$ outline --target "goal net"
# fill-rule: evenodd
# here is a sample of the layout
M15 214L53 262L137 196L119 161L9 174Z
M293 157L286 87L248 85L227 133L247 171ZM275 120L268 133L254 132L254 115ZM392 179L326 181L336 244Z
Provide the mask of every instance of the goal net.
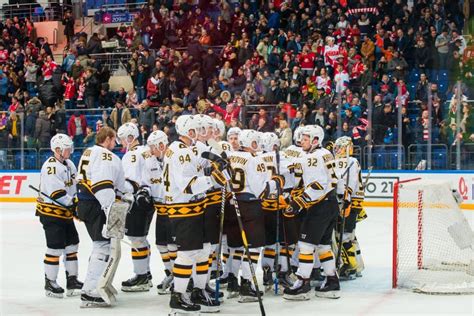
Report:
M425 181L418 179L397 182L394 189L393 226L393 288L409 289L416 292L432 294L474 294L474 236L471 226L453 196L449 182Z

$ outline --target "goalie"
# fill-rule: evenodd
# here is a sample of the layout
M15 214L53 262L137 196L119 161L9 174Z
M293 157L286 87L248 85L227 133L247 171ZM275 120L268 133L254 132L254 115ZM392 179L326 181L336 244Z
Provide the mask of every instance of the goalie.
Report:
M360 165L356 158L352 157L353 151L353 143L350 137L344 136L337 139L334 145L335 169L338 179L337 193L343 206L343 215L346 217L342 241L342 265L339 271L340 280L350 280L355 279L356 275L360 276L364 266L360 251L359 245L355 236L356 223L360 214L362 214L361 218L365 218L365 212L363 209L362 204L364 197L364 190L362 182L361 169ZM349 177L348 187L345 188L346 178Z
M133 197L130 193L126 193L124 173L120 159L111 151L115 148L116 136L115 130L105 126L96 135L96 145L84 151L79 164L78 187L78 218L85 223L88 232L93 242L93 246L86 277L82 291L81 300L81 307L99 307L110 306L116 292L111 284L120 258L120 240L124 234L125 216L133 201ZM122 198L122 202L116 202L116 198Z

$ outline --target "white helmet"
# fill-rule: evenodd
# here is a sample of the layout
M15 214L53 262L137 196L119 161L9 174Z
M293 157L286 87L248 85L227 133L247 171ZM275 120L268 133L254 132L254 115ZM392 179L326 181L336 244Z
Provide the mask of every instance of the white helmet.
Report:
M318 144L321 145L324 139L324 132L323 128L318 125L308 125L303 128L301 132L301 135L308 135L311 143L313 142L316 137L318 140Z
M117 135L118 139L123 140L128 142L128 136L132 136L134 140L138 138L139 136L139 132L138 127L134 124L129 122L120 126L117 132Z
M66 149L71 149L71 154L73 151L73 142L69 136L65 134L57 133L59 134L57 134L51 138L50 145L51 149L54 153L56 148L59 148L61 150L61 154Z
M264 142L264 133L259 131L256 131L258 138L257 142L258 148L259 151L263 150Z
M275 133L269 132L263 134L263 150L267 151L265 152L270 152L274 151L274 147L275 145L279 147L280 147L280 141L278 137Z
M239 143L241 147L245 147L250 148L254 150L258 150L258 148L259 136L257 131L248 129L244 129L246 130L242 130L239 136ZM253 146L254 141L255 142L257 147Z
M293 136L293 140L296 146L297 145L301 142L302 133L301 135L301 133L303 128L302 126L298 126L295 130Z
M229 138L231 135L235 135L239 136L241 134L242 130L238 127L231 127L227 132L227 140L229 140Z
M189 134L188 136L189 131L193 130L197 133L199 126L197 121L195 117L191 115L182 115L177 118L175 125L176 131L178 135L188 137L189 139Z
M213 119L214 121L215 135L218 136L223 136L225 132L225 126L224 122L218 119Z
M208 135L208 129L210 128L214 128L215 124L213 120L210 116L203 114L195 114L194 117L197 123L200 136L204 136Z
M147 140L147 145L150 146L156 146L158 147L161 143L165 145L168 145L168 139L167 134L162 131L159 130L152 132L149 136Z

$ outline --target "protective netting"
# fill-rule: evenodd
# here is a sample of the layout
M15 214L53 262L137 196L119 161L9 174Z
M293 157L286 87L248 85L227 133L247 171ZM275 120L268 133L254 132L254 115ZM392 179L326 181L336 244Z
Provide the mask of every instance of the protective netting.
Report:
M449 183L445 182L423 181L420 180L399 184L398 195L393 198L398 207L395 211L396 221L396 254L397 261L394 272L396 276L396 284L398 288L410 289L417 292L433 294L465 294L474 293L474 236L469 223L453 197Z

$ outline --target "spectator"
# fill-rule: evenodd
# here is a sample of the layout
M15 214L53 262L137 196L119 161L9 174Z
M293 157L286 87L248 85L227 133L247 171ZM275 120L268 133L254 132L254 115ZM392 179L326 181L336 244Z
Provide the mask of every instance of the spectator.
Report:
M24 130L26 141L26 147L29 148L36 148L35 128L36 128L37 113L34 109L33 106L28 106L26 113L25 124Z
M66 12L62 21L62 23L64 26L64 34L66 37L67 41L67 45L70 46L72 41L72 37L74 36L74 29L75 25L74 24L75 22L73 17L72 16L70 10L66 11Z
M395 117L392 111L392 107L391 103L387 103L382 107L380 107L375 110L373 120L373 140L375 145L379 145L384 144L384 139L387 133L389 128L393 127L395 124Z
M292 132L288 124L287 120L284 117L279 119L279 129L276 130L280 140L280 149L282 150L292 145Z
M86 135L83 140L83 143L81 147L88 148L94 146L96 142L96 134L90 126L87 126L86 129Z
M98 97L98 93L99 89L98 84L99 83L92 69L87 69L85 72L85 83L84 98L86 107L90 109L96 107L96 101Z
M10 112L10 116L7 121L6 128L8 132L9 144L8 148L13 148L17 149L21 147L21 124L20 119L17 115L17 113L13 111L14 112Z
M87 122L86 121L85 115L79 112L80 113L75 113L73 112L68 122L67 126L67 130L68 134L71 138L73 140L75 148L76 147L82 147L84 144L83 140L86 135Z
M9 146L9 134L7 128L7 122L8 120L6 112L1 112L0 115L0 169L2 170L7 169L7 150L6 150Z
M145 100L140 106L138 121L139 126L142 127L147 131L149 131L152 127L155 121L155 114L153 109L149 107L148 102Z
M38 117L36 121L35 134L35 139L37 139L39 148L49 148L50 146L50 141L52 136L51 123L45 111L40 111Z
M116 131L122 125L131 121L132 117L129 109L125 107L123 102L117 100L115 103L115 106L110 115L110 120L112 124L112 129L113 127Z

